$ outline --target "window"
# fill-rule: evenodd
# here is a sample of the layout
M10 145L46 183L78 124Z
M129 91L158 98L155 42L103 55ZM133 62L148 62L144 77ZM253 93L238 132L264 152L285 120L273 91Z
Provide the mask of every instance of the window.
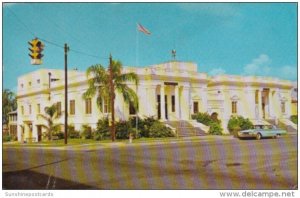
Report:
M104 113L110 113L111 111L110 110L111 108L109 104L109 99L104 99L103 105Z
M70 100L70 115L75 115L75 100Z
M260 91L256 90L255 93L255 104L258 104L258 100L259 100L258 96L258 92Z
M86 114L91 114L92 112L91 102L91 98L89 98L85 100L85 110Z
M21 106L21 114L24 115L24 106Z
M175 97L176 96L172 95L171 100L172 108L172 112L175 112Z
M37 84L40 84L40 79L37 79Z
M136 109L135 109L133 104L132 103L131 101L129 104L129 114L132 115L136 114Z
M59 115L60 117L61 113L61 102L57 102L56 106L57 104L57 115Z
M233 114L237 113L237 101L232 101L232 112Z
M199 109L198 102L193 102L193 110L194 114L198 113L199 111Z
M31 105L29 105L29 114L33 113L32 112L31 109Z
M284 113L285 113L285 102L281 102L281 112Z
M37 104L37 113L40 114L40 104Z

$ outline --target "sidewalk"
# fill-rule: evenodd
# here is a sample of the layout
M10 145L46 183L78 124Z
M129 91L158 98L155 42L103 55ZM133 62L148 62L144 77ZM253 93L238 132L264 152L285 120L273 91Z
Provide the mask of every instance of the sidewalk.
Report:
M100 142L102 141L91 143L71 145L55 146L48 145L44 143L36 143L33 145L27 145L25 144L21 145L17 143L11 143L11 142L3 144L3 148L10 148L31 149L35 149L58 150L71 150L80 151L93 150L109 148L127 147L138 146L152 146L166 144L174 144L190 142L208 142L218 140L223 141L236 139L231 136L219 136L209 135L205 136L199 136L187 137L175 138L165 139L167 138L159 139L160 138L147 140L147 139L143 140L137 139L138 140L133 139L131 144L128 139L120 142Z

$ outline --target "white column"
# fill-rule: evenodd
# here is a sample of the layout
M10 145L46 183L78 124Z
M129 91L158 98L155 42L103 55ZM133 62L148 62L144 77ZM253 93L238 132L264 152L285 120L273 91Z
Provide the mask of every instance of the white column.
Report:
M263 114L262 113L262 91L260 88L258 91L258 109L259 119L262 119Z
M166 119L165 116L165 91L164 89L165 87L162 83L160 90L160 104L161 112L160 110L161 114L161 120L165 120Z
M180 99L179 94L179 89L178 85L176 86L175 87L175 104L176 118L179 119L180 119L180 112L179 97Z
M18 130L17 128L18 143L19 142L23 141L22 140L21 138L22 136L22 129L21 125L17 125Z
M188 120L190 115L190 87L188 87L184 86L182 91L181 98L182 99L181 102L181 108L182 106L181 110L182 110L181 118L185 120Z
M269 109L269 117L272 118L273 118L273 107L274 109L273 104L272 90L270 88L268 95Z

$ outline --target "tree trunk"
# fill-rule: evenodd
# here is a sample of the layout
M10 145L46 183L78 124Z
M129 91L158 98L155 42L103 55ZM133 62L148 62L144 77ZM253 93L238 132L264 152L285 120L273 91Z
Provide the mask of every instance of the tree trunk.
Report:
M115 116L114 103L115 99L114 94L113 94L111 106L112 123L111 129L112 135L111 133L112 137L112 141L115 141Z

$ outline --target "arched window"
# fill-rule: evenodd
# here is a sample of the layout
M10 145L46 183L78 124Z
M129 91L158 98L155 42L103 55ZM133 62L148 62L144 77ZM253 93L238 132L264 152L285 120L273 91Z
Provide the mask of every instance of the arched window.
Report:
M232 114L237 114L238 110L237 108L238 100L239 100L238 96L235 95L231 97L231 104L232 110Z

